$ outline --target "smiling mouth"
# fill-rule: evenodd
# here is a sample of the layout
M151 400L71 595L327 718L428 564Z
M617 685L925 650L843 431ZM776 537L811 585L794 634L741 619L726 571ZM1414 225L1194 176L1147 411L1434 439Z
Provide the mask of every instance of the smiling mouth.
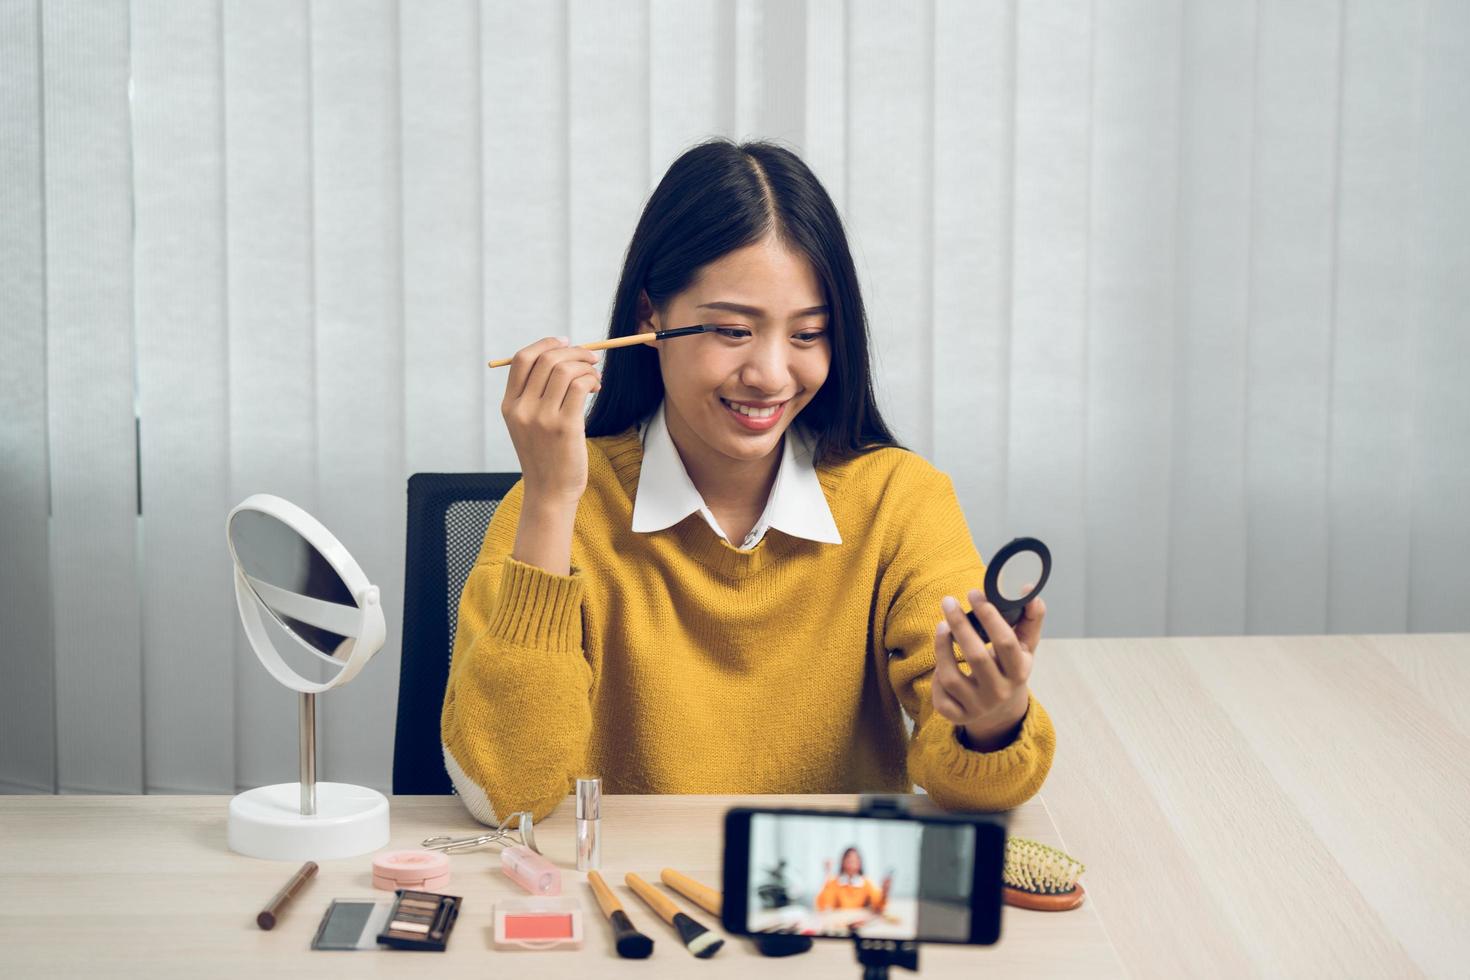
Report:
M731 401L722 397L720 399L725 406L733 411L752 419L766 419L779 413L787 402L783 401L760 406Z

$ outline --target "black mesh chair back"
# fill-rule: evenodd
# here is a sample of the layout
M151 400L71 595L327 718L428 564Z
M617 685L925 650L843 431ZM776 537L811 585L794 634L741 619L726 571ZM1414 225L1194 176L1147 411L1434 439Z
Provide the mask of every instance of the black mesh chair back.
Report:
M418 473L408 480L407 540L401 660L392 784L395 795L440 795L453 793L452 783L444 767L440 735L440 720L462 589L481 548L488 524L503 497L521 477L519 473Z

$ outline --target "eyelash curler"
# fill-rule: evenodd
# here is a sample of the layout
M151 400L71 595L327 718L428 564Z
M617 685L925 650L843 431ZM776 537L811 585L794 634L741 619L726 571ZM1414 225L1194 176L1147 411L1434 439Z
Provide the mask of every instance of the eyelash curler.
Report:
M520 843L540 854L535 842L533 817L531 811L520 811L507 816L496 829L488 833L470 837L454 838L447 836L437 836L424 839L421 843L422 847L447 853L455 853L493 843L508 844ZM517 825L512 829L512 822Z

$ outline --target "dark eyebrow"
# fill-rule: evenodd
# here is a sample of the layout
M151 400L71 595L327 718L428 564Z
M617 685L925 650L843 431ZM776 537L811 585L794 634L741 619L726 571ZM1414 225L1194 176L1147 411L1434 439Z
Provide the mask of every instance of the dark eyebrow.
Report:
M762 309L744 305L726 302L713 302L698 305L695 309L707 309L728 311L759 318L766 316ZM798 311L792 316L802 317L828 313L829 309L825 304Z

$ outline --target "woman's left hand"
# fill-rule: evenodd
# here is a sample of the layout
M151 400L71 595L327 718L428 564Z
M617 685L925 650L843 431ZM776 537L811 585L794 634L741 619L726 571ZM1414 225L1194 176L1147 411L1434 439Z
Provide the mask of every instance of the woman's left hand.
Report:
M1046 611L1044 600L1036 598L1025 606L1023 617L1013 630L980 590L971 590L967 598L992 641L986 646L955 599L946 595L941 604L945 619L937 625L935 637L936 663L931 695L936 712L964 730L965 741L975 750L990 752L1009 744L1025 715L1029 701L1029 679ZM968 674L962 671L953 651L956 646L969 669Z

